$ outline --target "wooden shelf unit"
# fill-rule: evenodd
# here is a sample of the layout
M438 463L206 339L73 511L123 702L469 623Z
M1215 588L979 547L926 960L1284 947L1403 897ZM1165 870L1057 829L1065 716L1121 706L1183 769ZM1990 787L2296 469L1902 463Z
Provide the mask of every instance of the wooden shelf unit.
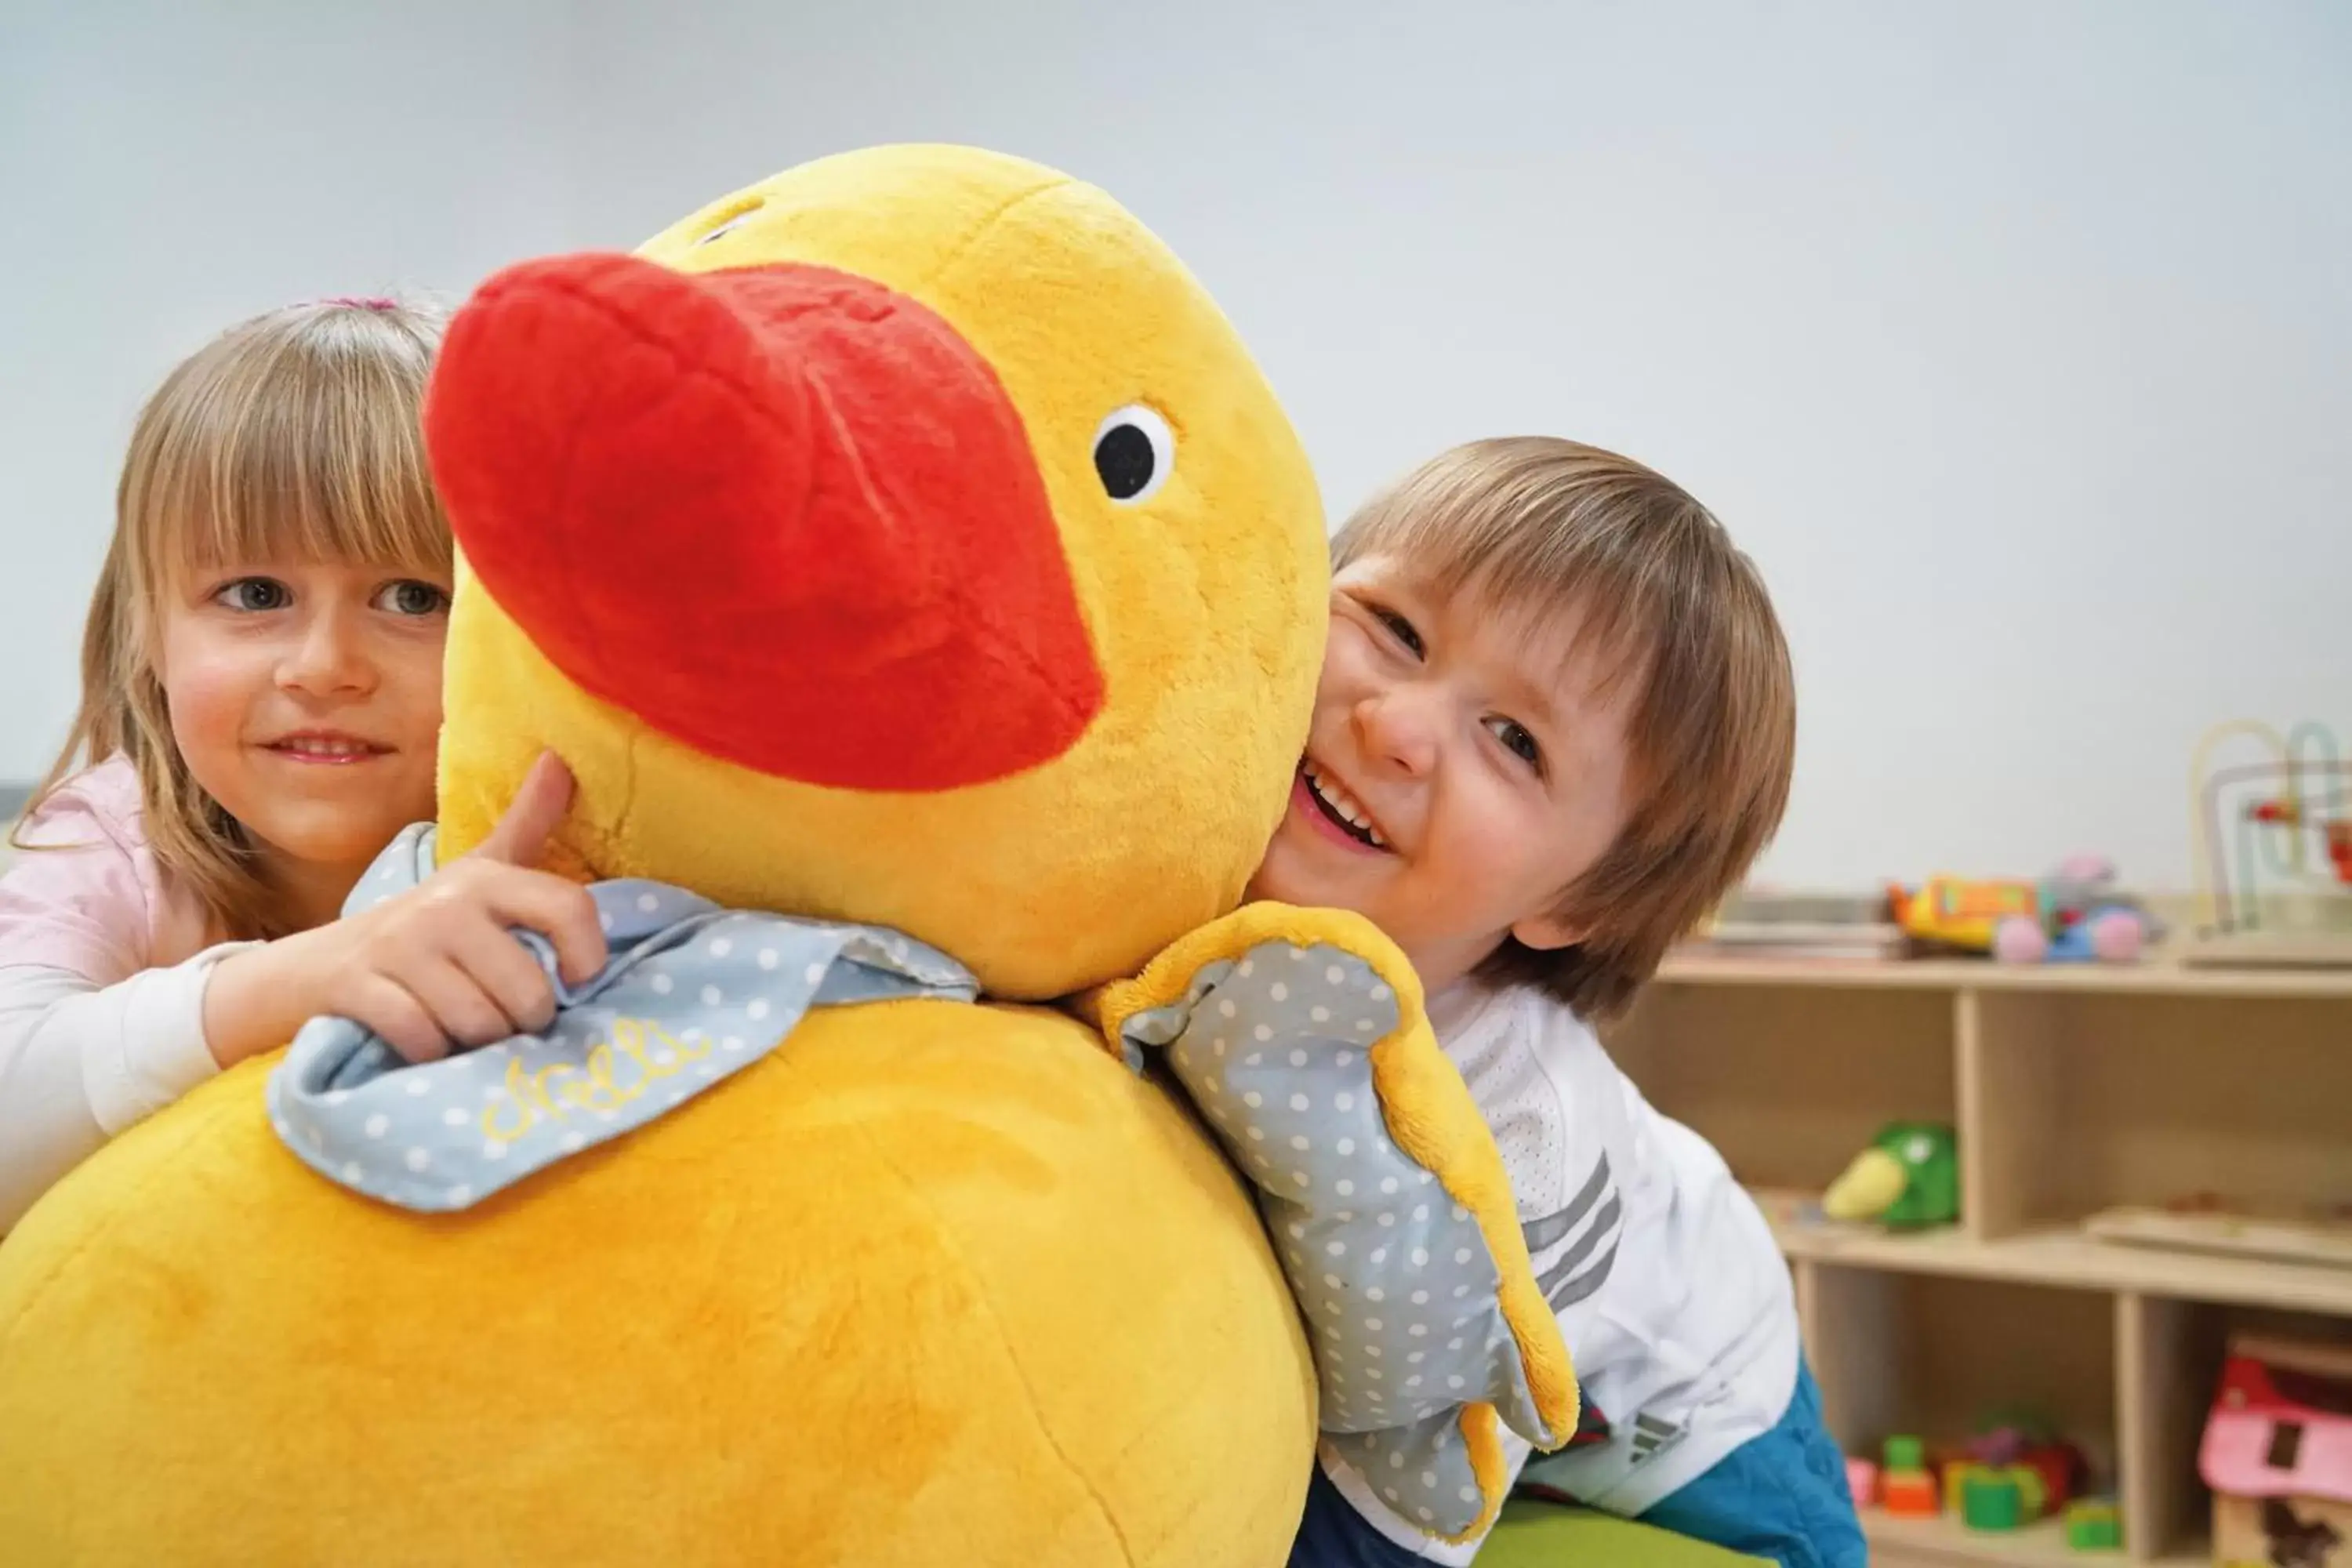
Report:
M2195 1448L2228 1335L2247 1327L2352 1342L2352 1268L2127 1246L2092 1238L2081 1226L2094 1212L2209 1190L2255 1202L2352 1201L2352 973L2192 970L2169 964L2025 968L1961 961L1891 963L1676 958L1610 1038L1613 1053L1655 1106L1709 1138L1758 1197L1791 1263L1807 1345L1831 1427L1848 1452L1870 1454L1890 1431L1957 1437L2000 1406L2032 1405L2061 1420L2121 1495L2127 1544L2122 1556L2072 1552L2055 1524L2008 1534L1970 1533L1955 1521L1866 1517L1875 1568L2206 1563L2210 1500L2196 1477ZM1893 1120L1948 1120L1958 1129L1965 1211L1960 1225L1909 1236L1822 1221L1811 1203L1883 1124Z

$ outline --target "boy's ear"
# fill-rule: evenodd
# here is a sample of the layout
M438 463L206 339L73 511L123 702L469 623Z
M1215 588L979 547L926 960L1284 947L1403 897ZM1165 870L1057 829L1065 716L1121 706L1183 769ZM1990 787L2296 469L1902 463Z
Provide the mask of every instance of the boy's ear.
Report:
M1528 918L1514 925L1509 931L1512 937L1526 947L1541 951L1552 951L1575 945L1584 940L1589 931L1589 923L1559 914L1547 914Z

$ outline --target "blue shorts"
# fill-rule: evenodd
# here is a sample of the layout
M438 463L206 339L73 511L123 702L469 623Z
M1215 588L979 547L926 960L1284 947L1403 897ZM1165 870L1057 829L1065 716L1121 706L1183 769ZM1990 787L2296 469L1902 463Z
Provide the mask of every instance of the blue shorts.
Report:
M1808 1367L1801 1365L1789 1409L1776 1427L1741 1446L1709 1470L1638 1517L1643 1523L1793 1568L1867 1568L1867 1551L1851 1496L1843 1456L1827 1432L1822 1415L1819 1392ZM1378 1531L1334 1487L1318 1464L1311 1479L1306 1511L1289 1559L1291 1568L1406 1568L1423 1560Z

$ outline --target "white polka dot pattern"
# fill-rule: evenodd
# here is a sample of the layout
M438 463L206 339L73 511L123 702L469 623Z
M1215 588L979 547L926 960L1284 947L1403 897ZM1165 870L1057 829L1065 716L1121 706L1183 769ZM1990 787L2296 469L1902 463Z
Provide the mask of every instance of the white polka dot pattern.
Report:
M1126 1049L1158 1045L1232 1158L1255 1183L1273 1239L1314 1341L1326 1431L1382 1489L1394 1488L1400 1514L1442 1534L1458 1534L1476 1521L1481 1501L1458 1426L1465 1405L1483 1401L1531 1442L1549 1443L1498 1299L1499 1276L1475 1218L1391 1139L1367 1051L1402 1026L1397 995L1362 958L1333 947L1272 943L1195 974L1181 1003L1134 1015L1122 1028Z
M811 1008L917 995L971 1002L978 985L954 960L897 931L727 910L672 886L619 879L591 887L610 953L603 972L578 988L556 979L553 950L534 931L513 933L553 980L559 1012L551 1028L422 1065L408 1065L382 1040L347 1020L324 1016L308 1023L268 1080L267 1104L279 1140L328 1179L389 1204L426 1213L467 1207L556 1161L618 1137L714 1085L772 1050ZM405 829L356 887L344 913L356 913L415 885L435 869L432 826Z

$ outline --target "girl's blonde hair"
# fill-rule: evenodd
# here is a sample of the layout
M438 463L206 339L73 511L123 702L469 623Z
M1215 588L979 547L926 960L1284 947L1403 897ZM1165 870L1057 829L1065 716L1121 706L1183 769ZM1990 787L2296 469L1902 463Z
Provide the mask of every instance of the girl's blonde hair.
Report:
M77 770L123 755L139 773L147 838L161 866L195 893L224 936L245 940L286 934L246 830L192 776L175 742L154 655L164 596L194 572L271 560L352 562L446 574L452 559L448 527L431 484L420 423L420 406L444 322L437 310L385 300L333 300L283 308L234 327L175 367L141 410L118 483L116 524L86 622L81 657L82 699L67 743L19 819L26 820Z

